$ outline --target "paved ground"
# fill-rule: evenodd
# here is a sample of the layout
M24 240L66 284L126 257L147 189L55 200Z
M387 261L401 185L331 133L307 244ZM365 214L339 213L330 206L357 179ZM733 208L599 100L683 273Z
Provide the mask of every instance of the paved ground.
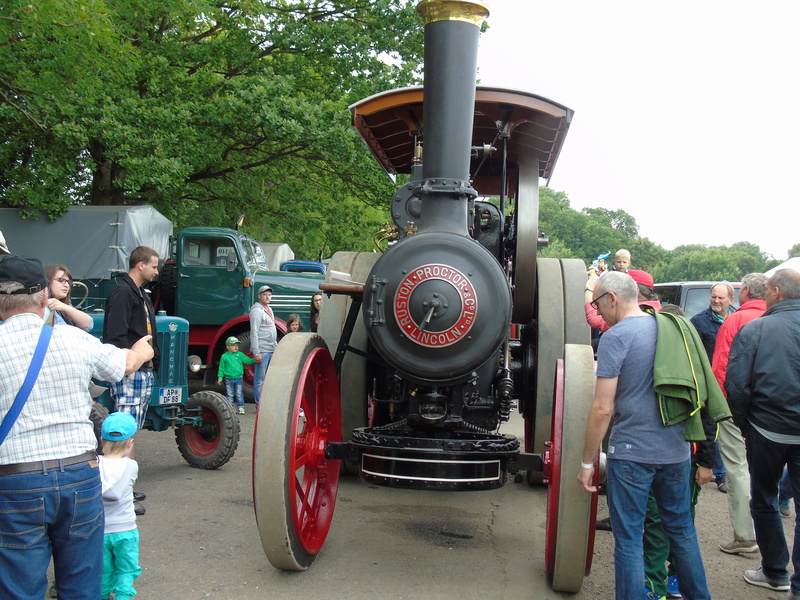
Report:
M215 599L221 600L290 599L400 600L405 599L456 598L460 600L551 599L572 597L578 600L613 599L613 542L609 532L598 532L593 570L578 595L558 594L551 590L543 567L545 490L512 483L497 491L462 493L413 492L370 486L350 477L341 482L334 523L326 544L312 568L302 573L280 572L269 565L262 551L253 513L250 482L254 406L247 405L248 414L242 417L242 438L235 459L217 471L191 469L180 457L172 432L142 432L136 443L141 476L137 489L147 493L147 514L139 518L142 574L137 583L138 599ZM710 485L702 492L698 512L698 526L709 582L715 599L734 600L742 599L773 600L785 597L744 584L740 571L758 566L758 555L749 558L722 554L715 546L730 537L725 496ZM601 516L608 514L601 497Z

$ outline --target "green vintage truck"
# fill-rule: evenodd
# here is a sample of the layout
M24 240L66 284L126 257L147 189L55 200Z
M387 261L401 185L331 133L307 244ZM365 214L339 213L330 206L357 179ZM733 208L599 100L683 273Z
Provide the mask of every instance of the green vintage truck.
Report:
M77 284L73 292L73 300L82 302L85 309L93 313L103 313L106 298L120 276L128 271L128 257L135 246L144 245L154 248L161 258L160 275L149 290L156 310L165 315L181 317L188 322L188 358L193 370L203 376L205 387L215 387L218 359L225 350L224 341L230 334L239 337L243 353L249 350L249 308L256 302L257 288L266 284L275 290L271 302L280 336L285 333L285 318L292 313L298 313L307 329L311 297L325 277L321 274L307 272L297 273L280 271L276 264L271 270L261 246L256 240L236 228L192 227L173 233L173 224L152 206L101 206L75 206L54 222L41 215L23 218L18 209L0 209L0 227L12 252L39 258L43 264L60 263L68 266ZM252 398L252 369L245 372L245 394Z

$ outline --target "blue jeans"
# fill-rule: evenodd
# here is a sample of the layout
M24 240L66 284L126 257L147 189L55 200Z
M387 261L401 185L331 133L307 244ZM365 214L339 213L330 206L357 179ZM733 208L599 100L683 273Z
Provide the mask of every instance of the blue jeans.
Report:
M779 483L783 474L784 466L788 466L788 474L797 511L797 499L800 495L800 445L788 445L770 441L752 427L747 427L746 438L747 457L751 480L751 496L750 509L754 524L756 537L761 553L761 564L765 575L773 580L786 581L789 575L787 569L789 554L778 504ZM794 572L791 578L792 593L800 595L800 524L796 515L792 556Z
M233 378L225 377L225 382L227 397L230 402L240 407L244 407L243 384L243 377Z
M254 397L255 403L257 406L260 400L263 383L269 363L272 357L273 353L262 353L262 363L255 363L254 368Z
M679 582L680 591L686 600L710 600L702 560L690 509L690 461L674 464L657 465L614 459L608 461L607 496L615 544L615 572L616 600L641 600L644 594L645 573L642 541L648 497L651 491L655 497L663 527L668 537L675 564L680 575Z
M80 463L75 465L47 470L0 476L0 574L0 598L7 600L43 598L47 592L48 583L46 574L52 555L59 598L63 600L96 600L100 598L103 563L103 538L104 518L99 470L95 463Z

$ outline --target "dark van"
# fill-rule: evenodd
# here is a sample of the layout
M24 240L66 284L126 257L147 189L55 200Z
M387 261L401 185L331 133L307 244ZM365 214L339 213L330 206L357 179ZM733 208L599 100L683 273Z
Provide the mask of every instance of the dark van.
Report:
M690 281L688 282L678 282L660 283L655 285L655 290L663 304L671 303L680 306L689 318L709 307L711 288L719 282L715 281ZM735 293L734 308L739 309L739 291L741 286L741 282L729 282L734 288Z

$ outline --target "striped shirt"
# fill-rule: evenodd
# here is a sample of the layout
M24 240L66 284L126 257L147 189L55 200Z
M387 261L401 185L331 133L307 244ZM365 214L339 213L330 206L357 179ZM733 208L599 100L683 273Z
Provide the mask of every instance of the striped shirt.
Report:
M124 351L100 341L87 333L69 325L55 325L41 370L26 403L4 443L0 447L0 465L64 458L79 455L96 447L96 441L89 415L92 401L88 389L91 379L114 382L124 377L126 355ZM0 419L4 418L11 406L26 376L43 324L42 317L32 313L23 313L8 318L0 327Z

